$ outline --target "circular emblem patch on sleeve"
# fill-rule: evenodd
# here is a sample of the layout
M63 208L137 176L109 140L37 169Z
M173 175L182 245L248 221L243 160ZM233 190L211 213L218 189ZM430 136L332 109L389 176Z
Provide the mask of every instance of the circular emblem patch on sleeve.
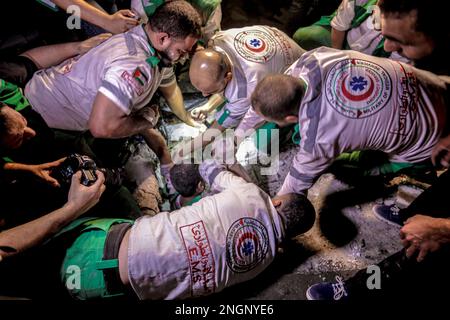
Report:
M237 53L245 59L253 62L262 63L269 61L274 55L276 51L276 43L274 39L268 32L261 30L248 30L238 33L235 37L234 42L234 46Z
M269 239L267 230L263 224L254 218L245 217L234 222L228 230L226 241L226 258L228 267L236 273L241 273L246 272L256 267L265 257L268 251L269 243Z
M369 61L358 59L346 59L335 64L328 73L325 85L326 95L328 101L335 110L346 117L357 119L369 117L384 108L390 99L392 91L392 81L387 71L379 65Z

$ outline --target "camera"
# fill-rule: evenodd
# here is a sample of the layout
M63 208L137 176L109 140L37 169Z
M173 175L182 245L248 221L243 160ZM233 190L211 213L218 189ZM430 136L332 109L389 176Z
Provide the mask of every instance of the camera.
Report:
M78 171L81 171L81 176L80 183L86 186L90 186L96 182L98 178L96 171L97 170L101 171L105 176L105 184L107 185L118 186L122 184L122 170L118 169L112 169L98 168L94 160L87 156L74 153L70 155L57 167L52 170L51 174L61 185L68 186L70 185L72 176Z

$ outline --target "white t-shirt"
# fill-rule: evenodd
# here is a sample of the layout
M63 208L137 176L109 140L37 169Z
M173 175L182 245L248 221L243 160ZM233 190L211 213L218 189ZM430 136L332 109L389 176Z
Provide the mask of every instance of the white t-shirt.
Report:
M216 113L216 119L223 127L227 128L236 127L249 109L251 105L250 98L253 91L258 82L265 76L270 73L281 73L305 52L288 36L276 28L265 26L253 26L241 28L231 29L219 32L210 41L208 47L223 53L227 56L232 65L232 78L225 88L224 95L228 101L221 111ZM224 116L226 112L228 116Z
M25 89L25 95L34 109L41 115L49 126L53 128L80 131L88 130L88 122L96 95L100 92L108 98L127 115L136 112L148 104L158 87L168 86L176 80L171 69L164 69L160 70L145 61L154 54L154 49L150 47L147 36L141 24L125 33L116 35L81 56L66 60L57 66L37 71L27 85Z
M294 158L290 171L279 193L283 194L291 192L304 193L337 156L342 153L356 150L379 150L385 152L392 162L417 163L428 159L442 132L445 120L445 82L433 74L394 60L369 56L355 51L345 51L322 47L306 53L284 73L306 81L307 88L299 109L299 122L301 139L300 150Z
M383 39L381 32L381 19L380 10L374 7L369 9L371 12L371 16L355 28L351 28L352 21L355 17L355 7L359 6L361 7L366 4L369 0L343 0L339 7L336 15L331 22L331 26L335 29L341 31L347 31L346 39L350 49L371 55L372 55L378 45ZM393 52L390 56L391 59L397 60L409 63L408 59L399 55L397 52Z
M279 216L272 204L269 196L256 186L229 172L213 161L204 161L200 167L201 176L211 184L213 189L219 193L204 198L194 204L172 212L163 212L153 217L143 217L138 219L132 228L128 250L128 272L131 285L140 299L182 299L207 295L220 291L227 287L253 278L264 270L274 259L278 245L284 237L284 231Z

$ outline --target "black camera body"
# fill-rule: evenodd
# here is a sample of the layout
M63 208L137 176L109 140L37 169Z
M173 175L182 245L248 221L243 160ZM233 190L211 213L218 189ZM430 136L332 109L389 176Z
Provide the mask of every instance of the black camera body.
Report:
M78 171L81 171L81 176L80 183L86 186L90 186L96 182L98 178L97 173L96 175L97 166L94 160L89 157L84 155L80 155L75 153L68 156L59 166L52 170L52 174L51 175L63 185L70 185L72 176Z
M108 186L118 187L122 185L123 177L123 170L118 168L116 169L106 169L97 167L95 161L88 156L75 153L70 155L57 167L52 170L51 175L53 177L63 186L70 187L72 177L77 171L81 171L81 176L80 183L86 186L90 186L96 182L98 178L96 171L101 171L105 177L105 185Z

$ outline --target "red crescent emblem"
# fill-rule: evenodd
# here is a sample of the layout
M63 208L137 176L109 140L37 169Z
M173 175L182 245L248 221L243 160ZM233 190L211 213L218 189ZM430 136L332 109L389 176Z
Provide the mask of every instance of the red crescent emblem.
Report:
M348 75L346 75L343 80L341 85L341 89L344 96L348 99L352 101L357 101L357 102L365 100L369 98L373 92L374 88L374 84L373 80L369 77L370 81L370 86L368 90L368 91L363 94L359 95L354 95L349 92L345 86L345 83L348 77Z
M258 39L261 41L261 46L258 48L253 47L248 45L247 40L245 43L245 47L251 51L257 53L263 52L266 48L266 43L262 39Z
M245 232L239 239L237 245L238 249L237 252L240 258L240 259L244 259L244 258L240 249L245 241L245 240L250 239L252 240L255 246L254 251L255 252L257 252L258 248L258 237L254 234L249 232Z

